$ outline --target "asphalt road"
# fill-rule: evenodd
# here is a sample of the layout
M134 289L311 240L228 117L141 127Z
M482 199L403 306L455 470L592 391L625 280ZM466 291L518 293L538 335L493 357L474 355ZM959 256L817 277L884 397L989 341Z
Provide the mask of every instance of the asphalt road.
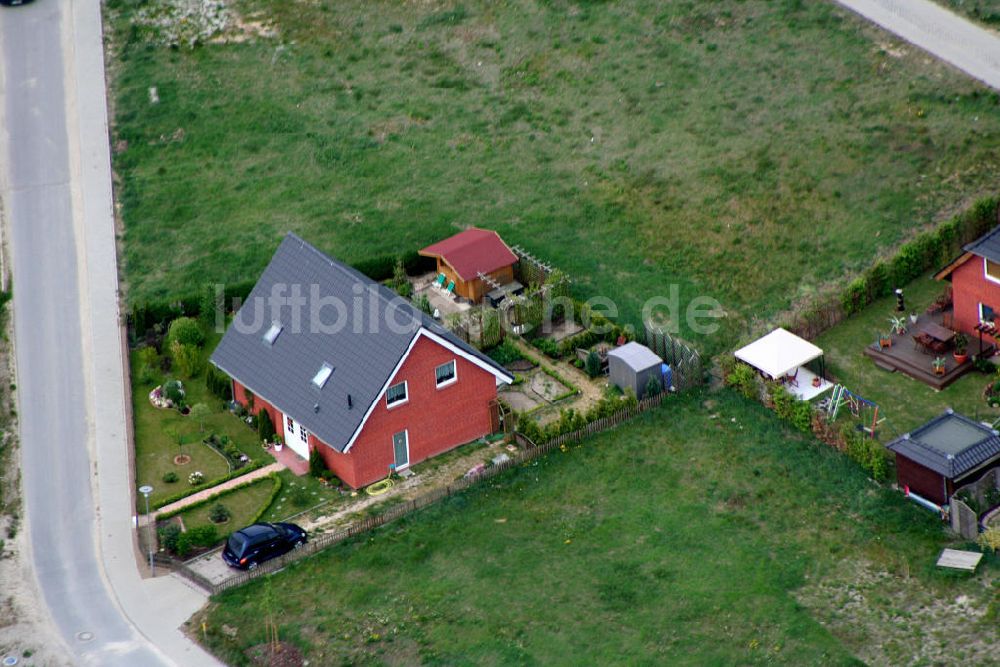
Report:
M117 320L117 272L115 263L100 24L97 1L41 0L27 6L0 9L0 190L5 209L13 269L15 339L25 510L31 555L40 590L53 621L77 665L144 666L215 663L176 629L205 598L171 577L140 580L132 533L132 500L123 409L125 398Z
M995 89L1000 89L1000 36L959 16L930 0L836 0L841 4L896 35Z

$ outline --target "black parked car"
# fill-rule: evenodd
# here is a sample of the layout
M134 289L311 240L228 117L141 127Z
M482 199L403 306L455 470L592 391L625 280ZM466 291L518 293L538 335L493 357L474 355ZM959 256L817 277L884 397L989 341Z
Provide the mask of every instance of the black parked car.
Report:
M295 524L282 522L283 523L257 523L235 532L231 535L222 554L224 561L230 566L241 569L254 569L261 563L304 545L307 540L307 532Z

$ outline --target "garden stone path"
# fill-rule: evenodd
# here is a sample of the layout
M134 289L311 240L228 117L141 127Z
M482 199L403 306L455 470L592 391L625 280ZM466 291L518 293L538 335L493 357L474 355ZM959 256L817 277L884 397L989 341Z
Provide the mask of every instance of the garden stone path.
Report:
M151 514L153 521L160 514L178 510L239 485L279 472L286 468L283 464L276 462L269 465L232 479L218 485L210 487L162 507ZM145 521L140 519L141 524L145 526Z

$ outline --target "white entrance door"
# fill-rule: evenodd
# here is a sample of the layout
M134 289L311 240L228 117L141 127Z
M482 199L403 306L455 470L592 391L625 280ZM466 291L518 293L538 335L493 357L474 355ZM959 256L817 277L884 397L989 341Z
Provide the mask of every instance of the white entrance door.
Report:
M308 436L308 431L300 424L295 422L292 418L285 416L284 435L285 444L301 457L305 459L309 459Z

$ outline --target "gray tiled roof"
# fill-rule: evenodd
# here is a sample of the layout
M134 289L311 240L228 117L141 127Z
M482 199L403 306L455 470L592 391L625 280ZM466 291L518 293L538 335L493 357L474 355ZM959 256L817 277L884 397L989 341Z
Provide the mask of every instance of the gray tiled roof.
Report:
M642 371L654 366L658 367L662 362L661 358L646 346L633 341L612 350L608 352L608 356L612 356L620 359L626 363L630 368L636 371Z
M991 261L1000 263L1000 226L998 226L978 239L964 246L964 250L987 259Z
M462 341L387 288L319 251L291 232L285 238L211 357L212 363L301 424L323 442L343 452L371 404L380 397L382 388L420 329L426 329L486 363L509 382L513 379L505 369ZM315 386L312 380L324 363L335 369L322 389ZM264 335L277 319L283 327L272 345L264 341ZM285 297L301 294L300 307L295 308ZM346 307L342 310L329 303L335 299ZM268 300L273 294L283 298L278 301Z
M995 431L950 410L911 432L888 443L887 448L950 479L955 479L987 462L1000 456L1000 437ZM954 442L940 442L941 435L960 431L966 437L957 447ZM976 432L976 437L968 438L970 432Z

